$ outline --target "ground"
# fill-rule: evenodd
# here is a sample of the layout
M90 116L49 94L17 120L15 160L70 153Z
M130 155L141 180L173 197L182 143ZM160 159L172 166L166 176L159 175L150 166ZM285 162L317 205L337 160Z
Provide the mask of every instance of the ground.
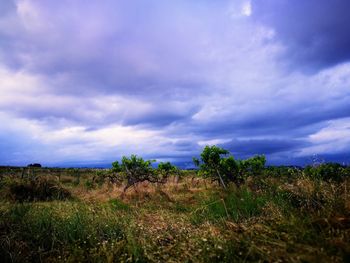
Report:
M57 169L53 170L38 168L33 172L26 172L2 170L0 212L0 255L4 262L165 262L347 262L350 258L350 196L348 191L350 184L349 178L336 182L332 182L309 178L302 175L294 176L252 176L239 188L233 185L225 191L209 180L196 177L195 172L185 172L177 184L172 176L166 184L158 184L142 183L122 194L123 185L92 181L93 176L100 172L92 169L78 170ZM47 200L41 196L32 196L25 201L23 190L34 185L37 194L41 186L46 188L41 193L45 196L55 189L54 194Z

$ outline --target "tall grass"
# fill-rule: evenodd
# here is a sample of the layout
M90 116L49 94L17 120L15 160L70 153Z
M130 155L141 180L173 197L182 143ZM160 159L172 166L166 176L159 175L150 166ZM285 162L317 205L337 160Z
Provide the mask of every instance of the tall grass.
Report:
M223 194L219 194L215 193L207 198L208 199L202 201L200 205L194 212L194 217L193 218L194 222L213 221L223 220L227 219L235 221L235 222L252 217L257 216L262 212L262 209L268 200L267 196L261 195L256 195L247 188L242 188L235 191L228 191Z
M0 226L4 232L8 235L7 237L2 236L0 250L4 260L9 262L14 261L18 262L37 261L38 257L43 255L47 260L56 261L58 256L64 257L60 260L66 260L71 259L84 261L90 256L89 260L122 257L134 257L132 247L135 247L134 240L132 246L127 246L128 241L126 232L124 231L121 220L116 215L113 208L109 206L89 205L72 202L67 203L59 202L50 202L52 203L18 204L12 205L6 208L2 206L1 213ZM5 242L8 237L16 241L11 243ZM20 249L21 246L27 248L27 252ZM138 252L137 257L141 257ZM108 248L113 249L111 252Z
M0 262L212 262L314 262L318 261L333 262L347 262L350 256L350 209L349 180L331 181L301 175L299 169L297 174L254 177L248 178L246 184L239 188L233 186L225 191L206 180L191 180L192 173L184 177L178 182L155 187L148 185L140 185L135 192L132 188L122 200L119 195L122 191L115 184L110 192L106 182L99 189L92 190L84 184L90 180L95 188L100 187L93 179L97 172L83 175L79 184L74 184L75 177L63 172L60 183L56 179L54 186L69 190L73 198L64 199L56 198L45 198L51 194L43 191L43 199L38 198L32 191L24 191L24 198L2 198L0 202ZM1 180L0 191L1 198L9 193L11 185L29 184L30 178L10 178ZM49 184L43 183L44 189L50 189Z

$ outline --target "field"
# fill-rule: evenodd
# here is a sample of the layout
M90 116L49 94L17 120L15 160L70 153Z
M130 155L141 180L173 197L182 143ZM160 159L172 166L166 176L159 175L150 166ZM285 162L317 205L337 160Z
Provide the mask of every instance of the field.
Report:
M195 171L181 171L181 175L171 175L165 183L142 182L122 193L124 182L112 182L98 179L104 174L111 174L111 170L1 167L0 174L0 255L2 262L350 262L350 177L345 175L335 180L325 180L321 178L309 176L303 170L294 168L276 168L266 169L260 176L249 176L239 188L233 184L224 189L211 180L198 177Z

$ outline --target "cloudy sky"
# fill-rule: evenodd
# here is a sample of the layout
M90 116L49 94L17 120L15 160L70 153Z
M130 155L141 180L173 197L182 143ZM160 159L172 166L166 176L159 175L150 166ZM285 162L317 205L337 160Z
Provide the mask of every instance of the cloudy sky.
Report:
M0 165L25 165L36 161L45 165L71 166L106 165L122 156L134 153L147 158L154 158L160 161L168 160L185 165L208 144L216 144L228 149L238 158L245 158L255 154L266 154L270 164L304 164L312 161L314 154L327 161L350 162L350 6L349 0L178 0L174 1L152 0L44 0L0 0Z

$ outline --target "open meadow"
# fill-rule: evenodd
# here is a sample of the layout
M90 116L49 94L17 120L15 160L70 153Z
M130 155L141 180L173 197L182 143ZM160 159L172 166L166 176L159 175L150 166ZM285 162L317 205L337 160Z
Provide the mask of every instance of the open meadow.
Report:
M221 263L226 262L350 263L350 0L172 0L0 0L0 263L59 262Z
M335 180L310 175L310 171L289 167L268 167L258 176L251 175L238 187L234 184L228 184L225 190L217 183L208 178L198 177L197 171L180 171L169 176L165 182L160 183L140 182L123 192L125 182L108 180L114 170L2 167L0 171L0 256L2 262L218 262L350 262L350 187L349 168L341 168L344 175Z

